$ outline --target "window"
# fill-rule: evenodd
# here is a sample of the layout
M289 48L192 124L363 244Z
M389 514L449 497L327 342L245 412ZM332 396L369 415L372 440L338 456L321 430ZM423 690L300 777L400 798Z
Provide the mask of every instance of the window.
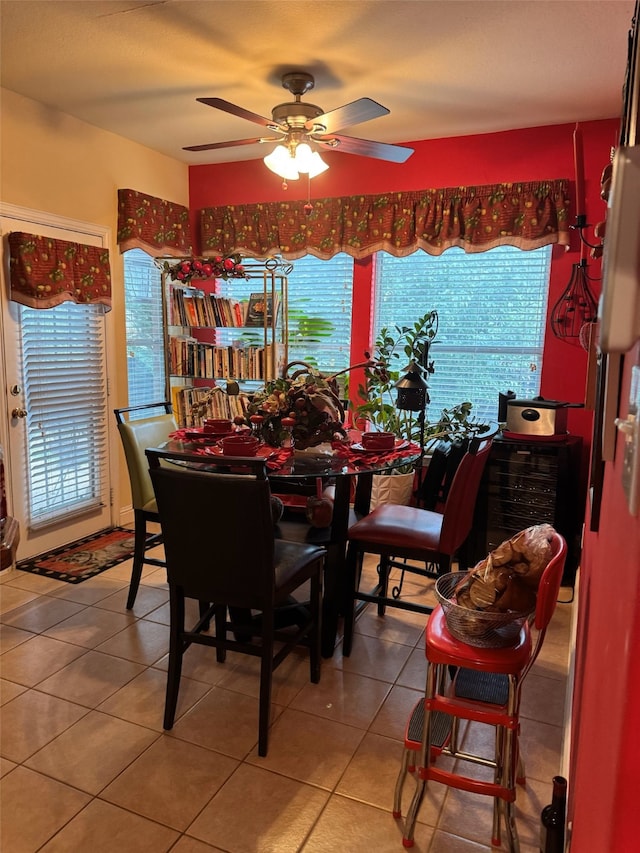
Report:
M140 249L132 249L124 253L126 333L128 376L128 398L130 407L163 400L166 394L161 284L161 274L151 257Z
M289 361L302 361L312 364L324 373L333 373L349 366L352 310L353 259L342 252L329 260L322 260L310 255L292 262L294 271L288 276L289 320Z
M105 493L106 473L106 428L104 418L106 402L104 323L102 306L66 302L45 311L19 306L22 339L21 354L26 409L29 413L27 449L27 486L29 493L29 528L34 529L92 511L109 501Z
M288 276L288 322L289 326L288 357L289 362L300 361L310 364L326 374L340 371L349 365L352 311L353 259L348 255L342 253L329 260L322 260L310 255L291 262L293 269ZM252 286L233 280L218 283L219 294L246 298L249 291L256 290L255 279ZM217 334L219 341L231 344L233 336L220 329ZM261 339L256 332L254 336L257 342Z
M375 333L385 326L412 325L416 317L435 309L439 316L439 331L431 354L436 371L429 379L430 412L432 420L441 410L467 400L472 401L474 417L496 421L498 394L510 389L520 398L531 398L539 393L551 256L551 246L529 251L504 246L482 253L470 254L453 247L437 257L419 251L406 258L397 258L381 252L375 258Z

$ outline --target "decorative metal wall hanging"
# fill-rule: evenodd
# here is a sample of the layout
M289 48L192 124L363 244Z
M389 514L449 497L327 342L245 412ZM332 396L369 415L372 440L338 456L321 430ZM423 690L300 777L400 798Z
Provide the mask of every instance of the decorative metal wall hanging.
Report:
M573 264L572 274L569 283L554 307L551 314L551 325L553 333L560 339L579 339L581 329L585 324L595 322L597 315L597 305L596 300L590 289L586 260L582 258L578 263Z

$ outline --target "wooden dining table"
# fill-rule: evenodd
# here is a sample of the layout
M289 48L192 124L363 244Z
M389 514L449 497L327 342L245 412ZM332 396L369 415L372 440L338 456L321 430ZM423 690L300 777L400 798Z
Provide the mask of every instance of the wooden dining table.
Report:
M395 447L388 451L367 451L360 445L360 432L350 431L345 440L303 450L260 447L257 455L264 455L272 493L281 497L284 503L284 511L274 530L278 538L321 545L326 549L322 622L322 656L328 658L334 654L340 616L343 611L345 595L345 562L349 528L357 519L369 513L373 474L390 473L397 468L415 463L421 456L420 447L415 443L397 441ZM203 459L220 456L221 452L215 436L192 430L177 430L162 449L202 455ZM306 516L306 496L315 495L318 483L331 486L333 509L329 526L317 527L309 523Z

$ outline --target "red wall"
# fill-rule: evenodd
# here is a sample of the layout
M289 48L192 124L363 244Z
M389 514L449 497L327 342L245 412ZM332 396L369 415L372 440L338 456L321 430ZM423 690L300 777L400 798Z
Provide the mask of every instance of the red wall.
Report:
M322 155L331 168L310 182L312 198L440 187L574 177L573 134L575 125L571 124L527 129L475 136L412 142L415 152L405 164L400 165L329 151ZM198 211L205 207L304 198L308 191L307 180L292 181L284 191L281 180L267 169L260 158L251 161L190 167L190 207L195 235L199 233ZM544 352L541 392L547 398L578 402L584 401L586 374L586 354L580 346L559 340L548 330ZM600 199L600 175L609 158L610 148L616 143L619 121L609 120L582 124L588 222L596 222L604 218L605 206ZM554 246L549 301L549 313L569 281L573 264L579 260L579 240L575 234L569 251ZM354 319L352 362L361 361L364 348L369 345L370 317L357 313ZM570 409L568 430L589 441L592 420L589 411ZM356 278L356 305L365 306L368 298L365 271L359 268ZM599 276L599 261L589 265L589 273Z
M619 436L615 461L606 465L599 531L591 533L587 521L580 577L569 813L573 823L572 853L625 853L639 849L636 817L640 759L640 657L637 653L640 628L640 519L630 517L621 484L623 445ZM311 196L316 197L543 179L574 178L573 124L412 143L416 153L402 166L335 152L322 153L331 169L311 182ZM190 204L197 233L197 211L204 207L306 197L307 181L291 182L287 191L260 160L190 168ZM547 330L540 393L549 398L578 402L585 400L586 354L582 348L557 339ZM606 207L600 198L600 175L618 138L619 121L611 120L582 123L587 221L593 224L605 218ZM372 324L366 309L370 266L367 261L356 264L353 355L359 361ZM580 257L578 237L574 234L569 251L554 247L548 313L567 286L573 265ZM640 361L640 344L624 358L620 414L625 417L632 365ZM569 430L590 440L593 416L586 410L570 409ZM600 276L600 263L589 259L589 275Z
M573 819L572 853L631 853L640 849L637 811L640 786L640 589L640 517L630 517L621 483L623 450L623 439L618 435L614 462L606 465L599 531L586 533L580 577L578 634L571 765L570 815ZM631 368L640 363L640 343L624 356L619 416L627 415ZM589 531L589 504L586 527Z

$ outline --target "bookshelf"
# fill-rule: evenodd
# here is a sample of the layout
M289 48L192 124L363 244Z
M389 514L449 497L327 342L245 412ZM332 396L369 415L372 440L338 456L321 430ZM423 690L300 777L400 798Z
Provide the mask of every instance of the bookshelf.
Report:
M175 415L180 426L198 426L204 417L236 417L246 412L247 395L260 385L281 375L288 360L288 273L291 268L277 259L243 264L247 278L194 278L186 282L175 280L166 268L166 261L178 265L184 258L155 258L162 271L164 347L168 399L172 401ZM200 416L193 413L194 406L209 396L207 408ZM220 393L208 394L212 387L220 388Z

